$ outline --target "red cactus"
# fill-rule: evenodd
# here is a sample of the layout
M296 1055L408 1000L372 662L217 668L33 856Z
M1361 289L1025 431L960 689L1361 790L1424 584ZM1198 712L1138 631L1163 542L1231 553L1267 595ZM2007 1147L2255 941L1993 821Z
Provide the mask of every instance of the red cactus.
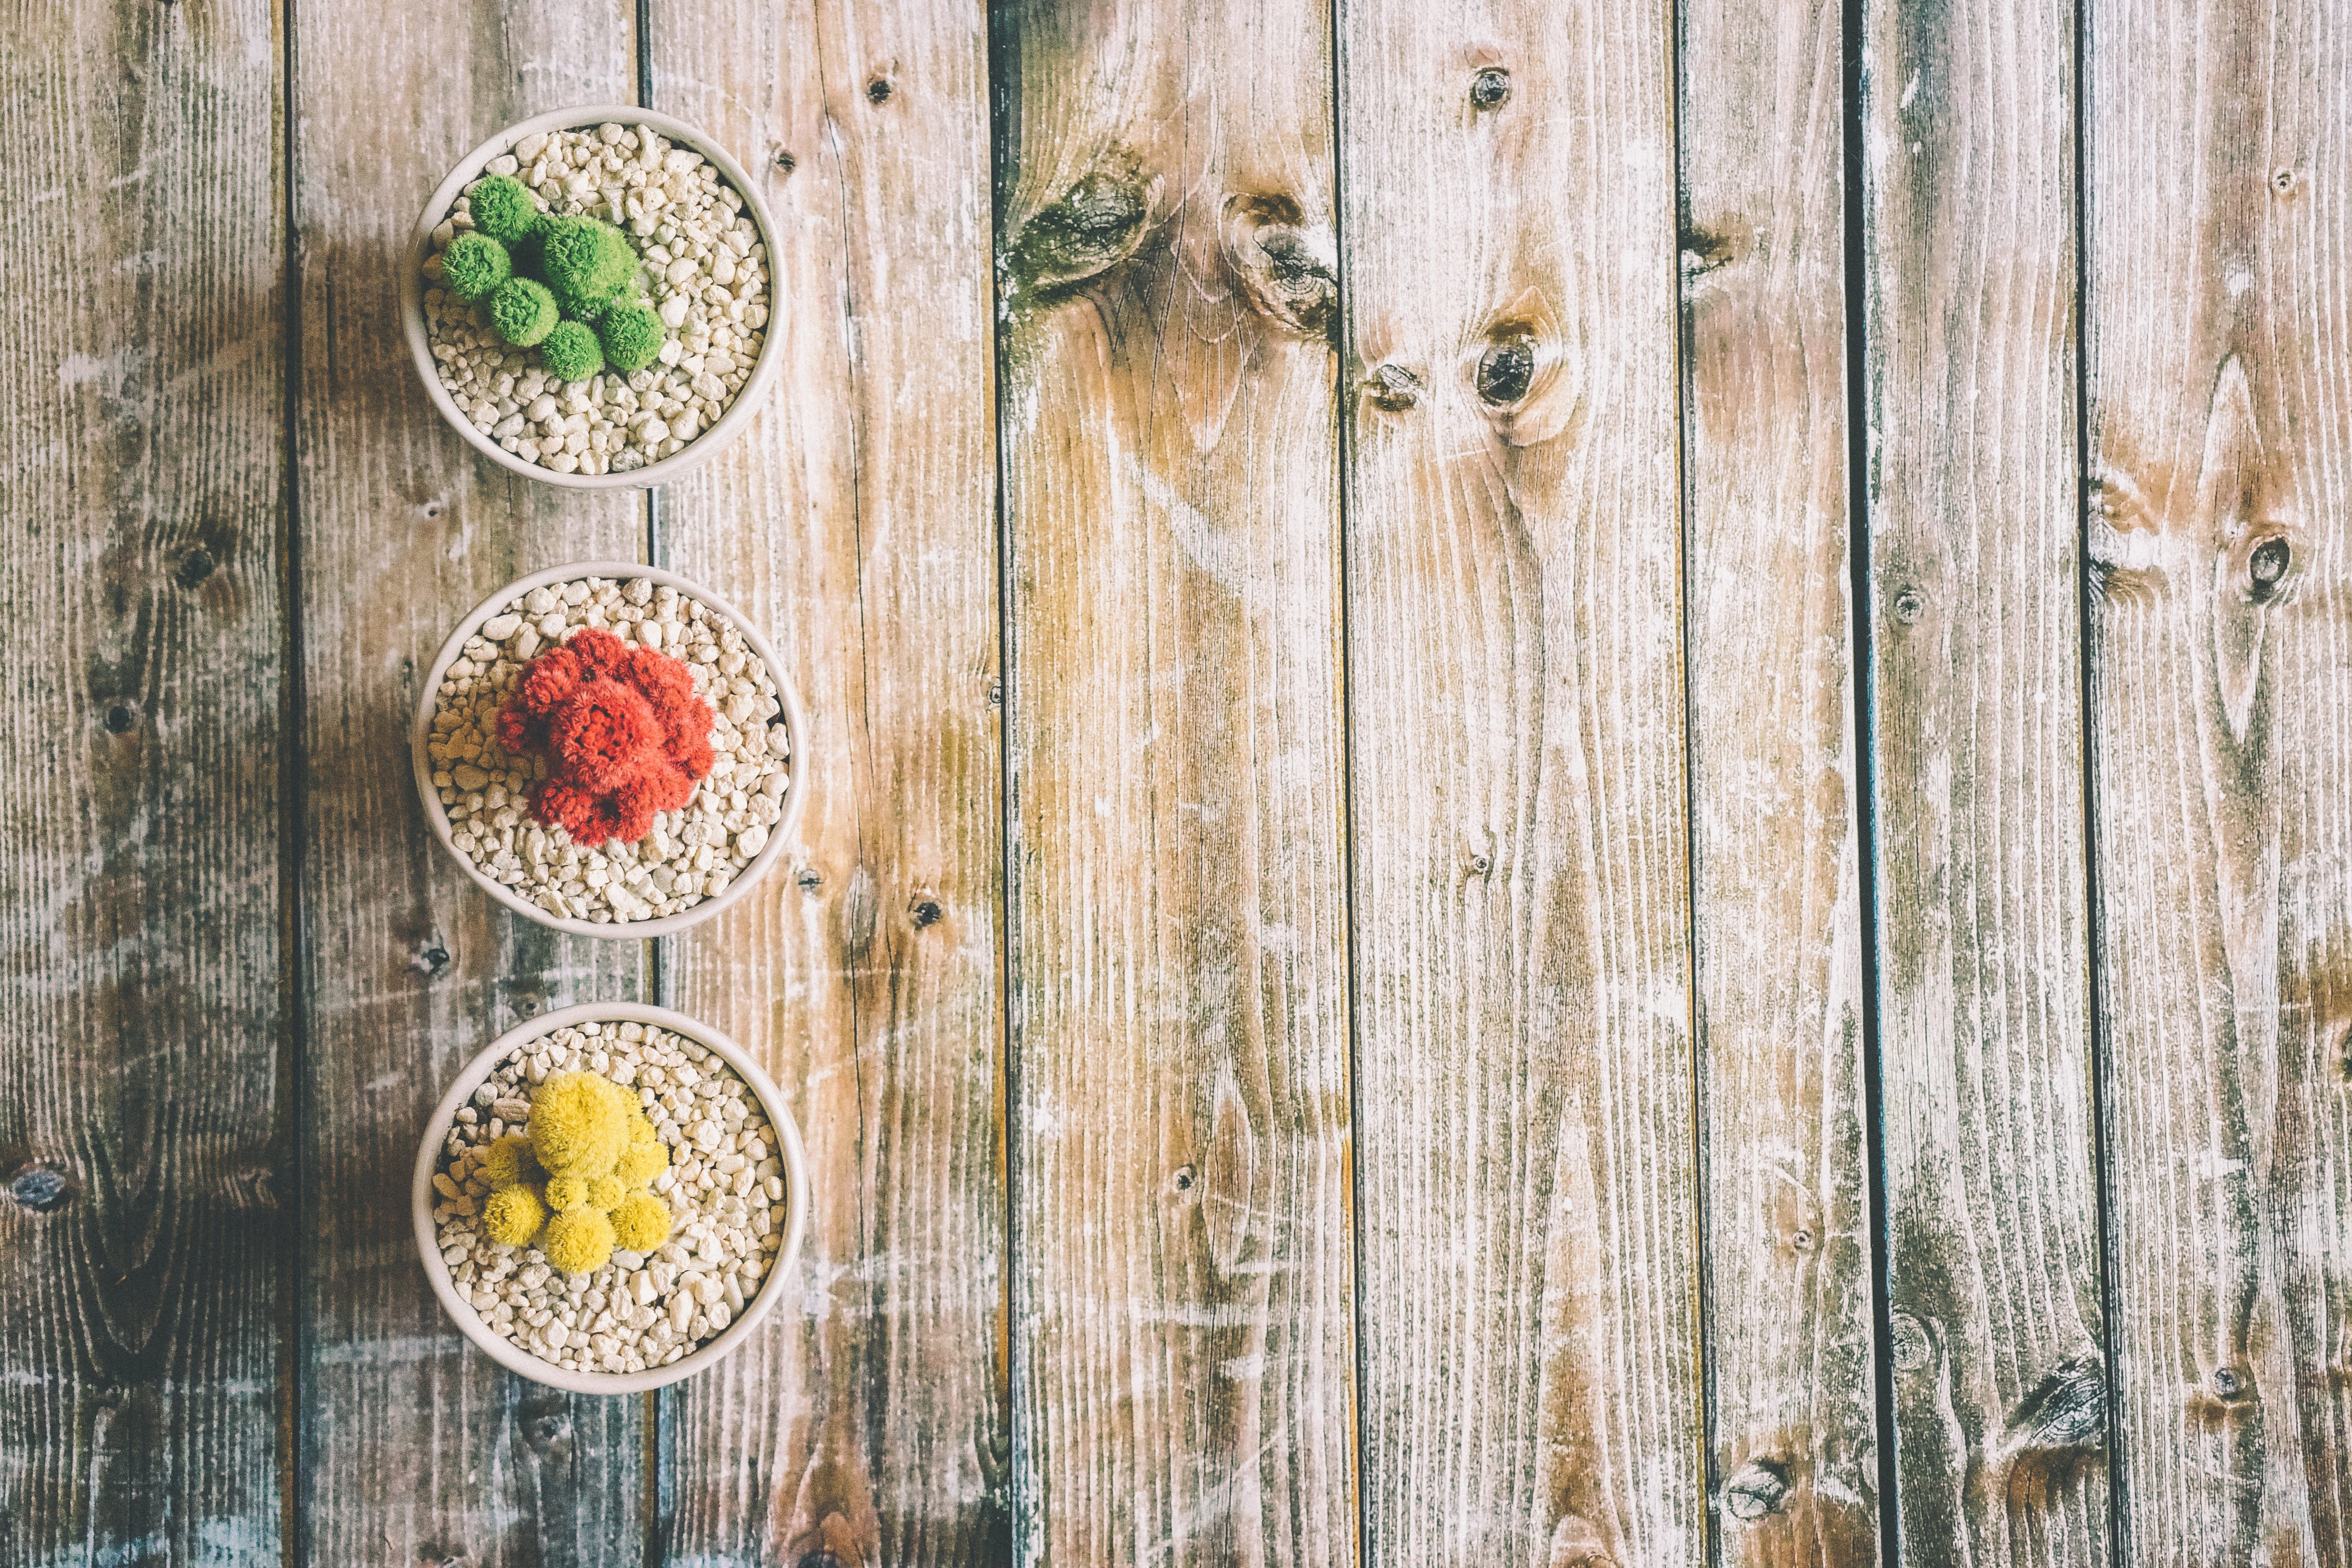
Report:
M547 757L551 775L531 792L530 810L541 822L563 827L575 843L591 848L611 837L631 843L650 832L656 812L681 809L712 765L712 710L693 693L690 673L681 661L592 626L532 658L496 725L499 743L510 752Z

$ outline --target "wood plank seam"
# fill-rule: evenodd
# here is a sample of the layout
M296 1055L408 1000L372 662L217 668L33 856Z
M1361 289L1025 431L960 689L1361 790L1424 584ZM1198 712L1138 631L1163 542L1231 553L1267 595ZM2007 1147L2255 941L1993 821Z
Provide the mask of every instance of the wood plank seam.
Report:
M2120 1456L2121 1339L2116 1291L2118 1261L2108 1082L2111 1065L2104 992L2105 909L2101 884L2096 688L2096 557L2093 546L2093 364L2085 345L2094 268L2091 259L2091 0L2074 0L2072 100L2074 144L2074 371L2075 472L2084 481L2078 486L2078 709L2082 717L2084 882L2085 900L2085 980L2088 1008L2088 1084L2099 1319L2098 1437L2105 1454L2106 1533L2118 1565L2132 1562L2133 1542L2127 1529L2127 1470Z
M1358 790L1356 704L1352 649L1356 632L1350 584L1356 580L1351 487L1342 479L1335 498L1337 573L1340 587L1338 608L1341 797L1340 844L1347 1010L1348 1130L1343 1201L1350 1236L1350 1276L1356 1283L1349 1305L1351 1355L1347 1434L1353 1536L1348 1560L1356 1568L1370 1568L1373 1500L1364 1481L1365 1405L1369 1383L1364 1289L1366 1260L1358 1131L1363 1126L1364 1002L1360 932L1361 914L1355 813ZM1328 57L1331 62L1329 121L1335 129L1331 174L1335 245L1331 266L1339 309L1332 331L1344 382L1346 368L1360 363L1354 332L1347 235L1346 161L1339 142L1348 122L1349 36L1343 21L1346 0L1335 0L1328 9ZM1342 404L1335 433L1335 456L1342 477L1352 471L1354 426Z
M1899 1562L1900 1546L1892 1333L1890 1188L1885 1140L1882 941L1876 725L1875 584L1871 539L1872 450L1868 414L1870 267L1868 252L1868 192L1864 147L1866 0L1841 0L1842 181L1844 274L1849 601L1852 606L1855 780L1861 843L1860 908L1863 968L1864 1110L1869 1134L1865 1140L1874 1352L1872 1359L1878 1560L1882 1565Z
M281 592L285 623L281 658L286 689L283 718L280 905L287 1024L278 1072L282 1121L278 1151L296 1223L284 1228L278 1264L283 1322L277 1363L278 1464L280 1489L280 1562L299 1564L310 1561L302 1431L308 1322L301 1308L310 1262L307 1166L301 1129L308 1124L308 971L305 963L302 835L309 818L308 699L305 679L302 554L301 429L303 339L301 232L299 209L301 119L294 87L299 48L297 0L277 0L281 35L276 63L283 102L281 216L284 249L281 280L285 537Z

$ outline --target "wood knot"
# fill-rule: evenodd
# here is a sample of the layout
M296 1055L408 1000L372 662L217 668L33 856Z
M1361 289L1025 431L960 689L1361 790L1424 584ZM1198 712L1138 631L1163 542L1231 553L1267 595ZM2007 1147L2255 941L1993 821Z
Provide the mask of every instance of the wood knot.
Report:
M431 979L439 977L451 964L451 956L444 943L436 938L417 948L412 955L409 965L411 970Z
M1189 1164L1179 1168L1172 1175L1171 1184L1174 1191L1180 1194L1189 1193L1195 1184L1196 1174L1194 1167Z
M2210 1384L2215 1396L2225 1401L2233 1401L2242 1397L2247 1391L2247 1382L2233 1367L2222 1366L2215 1368L2210 1376Z
M1916 625L1925 614L1925 596L1916 588L1906 586L1896 593L1892 602L1892 609L1896 620L1905 626Z
M877 74L867 82L865 94L869 103L878 106L887 102L894 94L894 85L887 75Z
M193 589L208 578L215 569L215 561L207 550L198 547L189 552L182 560L173 574L175 582L184 589Z
M1405 413L1418 405L1423 390L1423 382L1412 372L1394 363L1384 363L1375 367L1360 388L1374 407L1391 413Z
M1513 336L1490 343L1479 359L1475 371L1475 384L1481 399L1494 407L1508 407L1523 400L1533 384L1537 367L1535 346L1524 337Z
M1782 1510L1790 1491L1789 1468L1784 1461L1770 1458L1752 1460L1726 1481L1723 1504L1729 1516L1744 1523L1753 1523Z
M1464 378L1496 436L1509 447L1531 447L1568 435L1580 416L1581 395L1570 373L1561 321L1541 291L1531 287L1491 316L1472 357L1464 367Z
M2252 551L2249 562L2250 595L2257 605L2275 598L2292 566L2292 548L2286 538L2274 537L2263 541Z
M1491 110L1500 107L1508 100L1511 92L1511 80L1508 71L1499 67L1490 66L1476 72L1473 79L1470 90L1471 102L1475 110L1482 111Z
M2272 172L2269 183L2273 192L2282 196L2293 195L2299 183L2296 171L2290 166L2282 166Z
M819 1549L809 1552L799 1559L798 1568L845 1568L841 1559L829 1550Z
M40 1165L26 1165L16 1172L10 1181L9 1196L20 1206L34 1213L48 1213L63 1205L71 1195L71 1183L64 1173Z
M779 149L774 156L772 161L774 169L788 176L795 171L797 166L797 160L795 155L788 150Z
M1148 206L1143 188L1138 181L1097 171L1074 182L1060 200L1043 208L1024 224L1007 254L1008 292L1051 298L1067 292L1083 281L1108 270L1135 253L1143 237Z
M1730 239L1717 233L1694 227L1682 233L1680 247L1680 269L1686 284L1727 265L1735 258L1735 247Z
M821 874L812 867L802 869L795 880L804 893L814 894L821 888L823 879Z
M111 733L120 735L128 732L137 724L138 711L134 703L118 702L109 708L104 718L105 728Z
M2021 1402L2009 1421L2009 1446L2013 1449L2046 1450L2098 1447L2105 1441L2107 1396L2104 1363L2097 1354L2085 1352L2059 1363Z
M943 917L942 908L936 900L923 900L913 904L910 910L910 921L917 930L924 929L939 922Z
M1221 217L1221 238L1225 258L1252 308L1302 337L1328 339L1335 334L1338 317L1339 289L1328 239L1304 227L1306 214L1296 200L1281 195L1237 195L1227 197Z
M543 1454L567 1444L572 1436L572 1426L568 1408L562 1404L532 1400L526 1403L520 1413L526 1443L534 1450Z
M1927 1329L1917 1319L1906 1313L1895 1312L1890 1321L1890 1347L1893 1364L1898 1372L1916 1373L1927 1369L1933 1359L1933 1345Z
M274 1184L275 1173L271 1167L262 1164L242 1166L229 1173L223 1178L223 1191L230 1207L239 1210L259 1210L275 1211L278 1206Z

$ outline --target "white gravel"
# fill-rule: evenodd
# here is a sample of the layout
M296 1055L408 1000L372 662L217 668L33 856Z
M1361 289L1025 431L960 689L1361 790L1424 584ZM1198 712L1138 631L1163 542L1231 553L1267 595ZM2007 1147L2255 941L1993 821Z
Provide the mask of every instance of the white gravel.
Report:
M490 327L487 310L440 289L440 252L472 223L464 195L433 234L424 303L427 333L443 386L474 426L516 457L560 473L624 473L678 452L718 421L746 384L761 349L770 311L768 250L741 197L698 153L670 142L645 127L607 124L524 138L484 172L514 175L533 190L544 210L562 215L589 214L619 226L639 248L649 300L672 330L656 364L625 376L612 371L579 383L552 382L537 350L508 345Z
M756 1096L719 1056L690 1039L635 1022L592 1023L554 1031L517 1047L492 1072L445 1136L436 1185L436 1236L458 1292L492 1331L541 1361L570 1371L624 1373L675 1363L725 1330L757 1294L783 1240L786 1216L779 1142ZM536 1247L502 1246L479 1234L475 1215L491 1189L477 1167L477 1152L509 1131L527 1131L529 1096L551 1073L596 1071L633 1089L671 1154L672 1165L653 1184L673 1211L672 1239L647 1256L618 1251L608 1265L584 1276L559 1275Z
M584 577L539 588L499 606L453 661L439 688L428 751L434 787L450 819L454 846L477 868L555 916L600 923L648 920L683 911L724 890L766 846L792 786L790 744L774 678L738 629L702 602L651 581ZM496 721L532 654L583 626L600 626L634 644L652 646L688 663L696 692L714 709L713 768L681 811L661 813L644 840L583 848L562 828L540 823L529 814L528 791L547 771L544 759L513 756L497 743Z

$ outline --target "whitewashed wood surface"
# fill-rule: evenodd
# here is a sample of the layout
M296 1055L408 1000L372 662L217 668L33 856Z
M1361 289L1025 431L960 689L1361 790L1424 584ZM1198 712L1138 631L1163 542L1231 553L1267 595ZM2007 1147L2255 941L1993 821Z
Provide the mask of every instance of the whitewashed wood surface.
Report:
M102 0L12 10L1 37L0 245L21 298L0 345L6 378L5 855L0 881L0 1568L231 1564L1375 1565L2342 1564L2352 1532L2352 571L2341 513L2352 439L2352 28L2326 0ZM415 1266L404 1192L419 1122L460 1060L512 1023L568 1002L656 997L726 1027L771 1068L808 1138L816 1201L792 1299L719 1371L651 1398L575 1399L518 1380L465 1348ZM809 701L811 805L778 873L722 919L660 943L558 939L488 905L434 847L404 754L414 684L456 614L522 571L610 557L669 563L758 615ZM707 127L774 208L782 383L740 444L673 489L582 498L485 465L431 413L396 330L398 247L446 167L503 123L580 102L641 103Z

